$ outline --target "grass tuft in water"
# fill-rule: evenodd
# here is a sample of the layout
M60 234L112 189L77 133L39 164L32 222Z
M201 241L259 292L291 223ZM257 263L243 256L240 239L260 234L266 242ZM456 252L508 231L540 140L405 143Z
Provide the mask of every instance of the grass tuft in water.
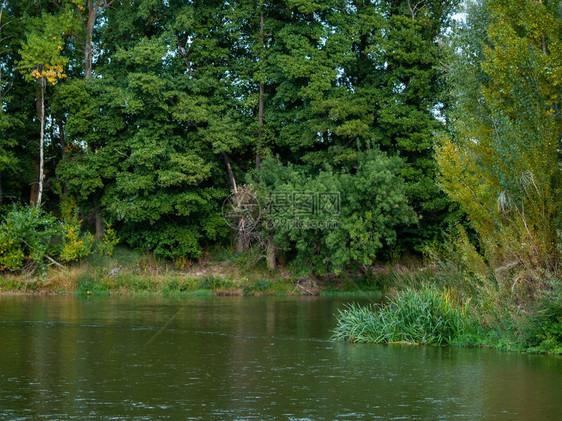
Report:
M456 298L454 292L448 289L440 290L427 284L416 290L408 288L389 300L385 306L376 305L360 306L356 304L352 304L340 311L337 317L337 324L332 338L340 341L374 343L405 343L442 345L472 342L468 339L472 336L477 336L478 324L463 305Z

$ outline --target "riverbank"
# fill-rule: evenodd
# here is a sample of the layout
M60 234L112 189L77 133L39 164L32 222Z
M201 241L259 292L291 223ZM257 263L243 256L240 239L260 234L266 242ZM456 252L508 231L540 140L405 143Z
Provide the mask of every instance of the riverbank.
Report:
M0 294L78 294L93 295L106 294L207 295L230 296L253 295L298 295L357 296L382 297L382 273L378 278L362 279L339 279L328 282L308 277L300 277L287 268L281 268L275 271L251 263L252 257L244 254L235 255L224 253L208 256L196 263L185 262L181 265L155 258L152 254L133 251L119 246L111 257L94 255L86 257L78 263L64 267L51 266L45 273L21 274L3 274L0 278Z

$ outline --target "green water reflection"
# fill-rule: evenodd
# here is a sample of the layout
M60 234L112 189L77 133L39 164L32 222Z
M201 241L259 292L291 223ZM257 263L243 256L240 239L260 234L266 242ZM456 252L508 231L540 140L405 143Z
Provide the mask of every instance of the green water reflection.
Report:
M562 358L502 353L490 350L398 346L354 345L329 342L330 330L334 325L334 313L342 304L342 300L327 298L251 298L233 297L169 299L118 297L102 298L0 296L0 419L155 419L248 420L285 419L289 420L378 419L558 419L562 411Z

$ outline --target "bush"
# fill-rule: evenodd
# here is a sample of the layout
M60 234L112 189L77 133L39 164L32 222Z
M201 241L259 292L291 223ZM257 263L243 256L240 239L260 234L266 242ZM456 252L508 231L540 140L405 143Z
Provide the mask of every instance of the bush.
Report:
M451 290L447 289L440 290L424 284L419 291L409 288L399 293L384 306L366 306L362 307L355 304L348 305L346 309L340 311L338 316L337 325L332 339L353 342L382 343L404 342L422 344L433 344L442 345L451 344L462 341L464 337L476 333L478 328L475 320L468 312L466 307L461 305Z
M32 270L42 266L45 255L55 250L53 242L55 238L60 232L60 228L55 218L37 207L15 206L5 216L0 226L0 271L17 271L27 266Z
M81 228L82 222L78 216L78 211L75 200L71 197L62 197L61 206L62 246L60 252L60 259L64 262L68 263L79 259L92 253L93 237L90 233L81 234Z
M113 229L111 224L107 224L105 228L103 237L102 241L98 245L98 250L101 255L112 256L114 251L115 246L119 243L120 239L118 238L115 230Z

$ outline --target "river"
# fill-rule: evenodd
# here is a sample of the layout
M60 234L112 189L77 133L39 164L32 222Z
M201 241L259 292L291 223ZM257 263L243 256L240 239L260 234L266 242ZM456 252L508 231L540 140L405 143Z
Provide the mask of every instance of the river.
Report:
M452 419L483 420L491 419L556 420L562 413L562 357L497 352L493 350L414 346L354 345L329 341L335 322L334 314L346 301L338 298L266 297L202 297L180 298L130 297L0 296L0 419L13 420L41 419L182 420L267 420Z

